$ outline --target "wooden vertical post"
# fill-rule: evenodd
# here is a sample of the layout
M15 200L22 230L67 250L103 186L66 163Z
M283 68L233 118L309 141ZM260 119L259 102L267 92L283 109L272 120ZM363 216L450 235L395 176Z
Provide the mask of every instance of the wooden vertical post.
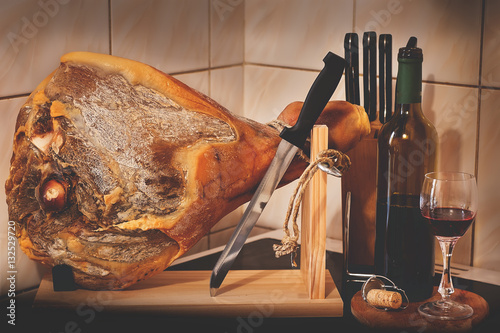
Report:
M325 299L326 237L326 204L327 174L323 172L317 172L311 180L304 196L302 204L301 235L301 270L310 299ZM313 128L311 136L311 162L314 160L319 152L328 148L328 128L324 125L320 125Z

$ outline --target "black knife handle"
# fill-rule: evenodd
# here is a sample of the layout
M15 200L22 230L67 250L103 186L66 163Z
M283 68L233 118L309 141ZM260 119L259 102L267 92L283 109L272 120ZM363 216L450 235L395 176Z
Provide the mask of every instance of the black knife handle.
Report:
M293 127L283 129L280 135L281 138L302 149L316 121L331 97L337 86L342 76L345 66L345 60L341 57L329 51L323 60L325 65L313 83L308 93L296 123Z
M383 124L387 122L392 116L392 35L388 34L381 34L379 40L379 121Z
M363 73L364 95L364 106L369 118L370 122L376 119L377 97L376 66L376 34L374 31L364 32L363 39Z
M345 83L346 99L349 103L360 105L359 80L359 56L358 33L346 33L344 41L345 58L346 62L345 77Z

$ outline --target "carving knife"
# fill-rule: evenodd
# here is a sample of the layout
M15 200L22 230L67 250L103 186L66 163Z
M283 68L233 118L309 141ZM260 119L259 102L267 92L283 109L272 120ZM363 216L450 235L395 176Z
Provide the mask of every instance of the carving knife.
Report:
M271 197L278 184L297 152L302 149L316 121L334 92L342 76L345 66L345 60L329 51L322 61L326 64L315 80L307 95L296 124L292 127L283 129L279 136L282 138L275 155L269 167L231 237L213 269L210 281L210 295L214 297L251 231Z

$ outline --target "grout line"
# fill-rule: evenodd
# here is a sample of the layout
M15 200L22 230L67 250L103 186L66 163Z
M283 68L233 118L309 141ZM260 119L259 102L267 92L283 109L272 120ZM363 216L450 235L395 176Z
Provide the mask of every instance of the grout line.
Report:
M299 71L314 72L319 72L319 69L312 69L304 68L289 66L279 66L270 64L251 62L246 62L242 65L250 65L270 68L281 69L295 70ZM472 88L480 88L480 85L468 84L456 83L437 81L422 80L422 83L431 84L435 84L449 86L457 87ZM482 86L481 89L487 89L500 90L500 87L496 87ZM363 74L359 74L360 78L363 77ZM393 80L396 80L396 77L392 77ZM378 74L377 77L378 79Z
M470 270L467 268L463 268L454 266L453 262L450 267L451 268L455 270L463 271L465 272ZM436 270L440 270L442 272L443 263L435 263Z
M247 63L243 61L242 63L239 63L227 65L222 65L213 67L201 68L192 70L176 72L168 73L170 75L176 75L197 73L205 71L215 70L220 69L225 69L239 67L243 67L243 69L247 65L266 67L280 69L286 69L302 71L311 72L319 72L319 70L308 69L295 67L289 67L272 65L260 63ZM432 81L423 80L423 83L430 84L436 84L448 86L460 87L473 88L477 88L481 90L487 89L494 90L500 90L500 87L484 86L470 85L455 83ZM23 93L14 95L0 96L0 100L3 100L21 97L27 97L32 93ZM359 76L362 77L362 74Z
M481 99L482 101L482 70L483 62L482 64L483 56L484 37L485 15L486 0L482 0L481 9L482 9L481 16L480 48L479 53L480 59L479 63L478 84L479 88L478 93L478 98L476 130L476 138L475 161L475 169L476 183L478 180L478 167L480 144L479 140L480 138L480 122L482 106ZM476 224L475 222L472 228L470 256L469 265L473 267L474 261L475 235Z
M208 56L208 68L209 66L208 75L208 96L212 96L212 65L211 57L212 47L212 2L209 0L208 3Z
M0 97L0 100L5 100L17 98L24 97L29 97L31 93L26 93L22 94L12 95L4 96Z
M355 30L356 24L356 0L353 0L353 19L352 32L356 31Z
M191 70L176 72L166 73L172 76L175 75L188 74L197 73L201 72L206 71L221 69L225 69L239 67L244 65L241 63L238 64L224 65L219 66L202 68Z
M288 66L279 66L270 64L251 62L245 62L244 65L249 65L265 67L271 68L282 69L296 70L300 71L315 72L320 72L321 69L302 68L298 67Z
M39 285L35 285L35 286L28 287L28 288L17 291L16 292L15 297L18 297L24 294L26 294L30 292L34 292L36 293L38 291ZM4 302L10 299L11 298L7 296L7 293L6 293L0 296L0 302Z
M108 0L108 29L109 53L111 55L113 54L112 45L112 8L111 1L113 0Z
M245 71L246 65L246 30L247 32L246 7L247 3L245 0L243 3L243 26L242 37L243 41L242 54L242 75L241 79L242 95L241 116L246 116L247 114L245 107L246 109L246 88L245 79L246 75Z
M500 90L500 87L488 86L482 86L484 85L480 86L482 91L484 89L496 90Z
M422 80L422 83L431 84L436 84L440 85L457 87L472 88L479 88L479 86L478 85L470 84L455 83L436 81ZM395 79L394 77L393 79Z
M208 232L212 235L221 232L236 228L238 221L236 221L236 223L234 225L230 226L220 229L213 231ZM264 230L273 231L277 229L275 229L270 227L264 226L256 225L253 227L259 228Z

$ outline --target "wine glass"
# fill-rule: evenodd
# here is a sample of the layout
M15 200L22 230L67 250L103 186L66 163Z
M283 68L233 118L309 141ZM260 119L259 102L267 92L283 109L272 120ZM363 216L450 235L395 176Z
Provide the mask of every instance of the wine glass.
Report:
M468 229L475 219L478 205L476 180L474 176L466 173L452 172L433 172L425 175L420 197L420 207L422 215L426 219L439 242L442 251L443 261L443 272L438 291L441 295L441 299L434 302L429 302L421 305L418 310L420 314L430 319L453 320L464 319L473 315L473 309L468 305L459 303L451 299L454 289L451 278L450 266L453 249L457 241Z

